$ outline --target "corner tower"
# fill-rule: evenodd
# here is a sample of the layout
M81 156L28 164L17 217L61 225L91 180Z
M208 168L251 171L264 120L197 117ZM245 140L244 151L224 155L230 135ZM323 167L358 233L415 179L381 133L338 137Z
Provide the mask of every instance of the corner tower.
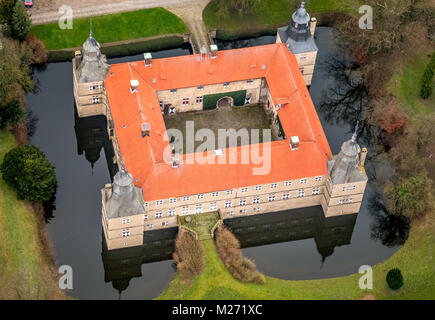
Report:
M323 210L326 217L359 212L367 182L367 176L364 168L364 164L367 151L365 147L361 149L356 140L357 136L355 132L350 140L344 142L338 155L333 156L327 163L328 169L328 180L326 186L324 201L322 203Z
M316 18L311 18L305 8L305 2L302 2L300 8L293 13L290 24L286 27L278 28L276 43L285 43L287 47L295 56L307 86L311 85L312 78L315 65L318 48L317 47L314 40L314 35L316 23Z
M104 87L104 81L110 66L107 64L105 55L101 54L100 45L93 36L91 29L89 36L83 45L82 51L76 51L73 61L73 70L74 94L78 116L83 117L99 115L105 115L106 113L105 107L106 103Z

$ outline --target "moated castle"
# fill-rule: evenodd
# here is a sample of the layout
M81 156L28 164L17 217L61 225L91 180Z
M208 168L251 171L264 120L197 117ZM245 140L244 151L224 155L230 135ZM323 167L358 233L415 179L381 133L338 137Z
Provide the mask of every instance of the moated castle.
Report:
M91 34L73 60L74 96L79 117L106 115L107 129L115 151L113 159L119 169L112 184L107 184L102 190L102 223L108 250L141 245L145 231L178 226L177 216L219 211L222 218L227 219L318 205L322 206L325 217L359 212L367 181L364 166L367 149L360 149L355 135L343 144L339 154L333 156L307 87L311 83L317 52L314 36L316 19L310 18L303 5L293 14L289 27L278 28L276 44L221 51L214 45L198 54L169 58L155 59L147 52L142 61L108 65L98 43ZM244 108L244 105L260 104L271 121L272 130L276 130L278 139L244 146L235 146L198 153L182 154L176 152L167 134L164 117L177 117L178 113L216 108L223 100L234 108ZM251 159L246 163L231 164L220 159L241 158L254 149L260 152L270 151L270 169L267 174L252 174L258 164ZM203 160L199 164L194 158ZM169 156L165 150L172 150Z

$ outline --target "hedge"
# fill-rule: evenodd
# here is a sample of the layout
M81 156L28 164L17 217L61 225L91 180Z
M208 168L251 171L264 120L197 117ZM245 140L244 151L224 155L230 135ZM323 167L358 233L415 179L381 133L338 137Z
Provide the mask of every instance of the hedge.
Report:
M435 53L433 53L431 58L425 69L424 73L421 80L421 86L420 95L423 99L427 99L432 95L433 85L433 79L435 72Z
M203 98L203 109L206 110L215 109L217 104L218 100L224 97L232 97L234 101L234 105L237 106L241 106L245 104L246 94L246 90L239 90L241 91L236 91L224 93L214 94L205 95Z

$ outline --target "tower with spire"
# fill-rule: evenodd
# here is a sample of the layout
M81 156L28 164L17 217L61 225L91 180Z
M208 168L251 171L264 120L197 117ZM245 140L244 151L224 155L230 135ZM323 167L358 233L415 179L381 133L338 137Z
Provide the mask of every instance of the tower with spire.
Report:
M358 123L351 139L344 142L338 155L334 155L327 163L328 169L328 181L326 187L324 200L322 206L326 217L344 214L359 212L362 200L368 179L364 168L364 164L367 152L366 148L361 149L357 141L357 137Z
M316 24L316 18L311 18L305 8L305 2L302 2L300 8L292 14L290 25L284 27L278 28L276 43L285 43L287 47L295 56L307 86L311 85L316 59L318 49L315 43L314 35Z
M105 55L101 54L100 45L94 37L91 26L89 36L82 46L82 51L76 51L73 61L73 70L74 94L77 111L79 117L85 117L106 114L105 105L104 81L110 66L107 64Z

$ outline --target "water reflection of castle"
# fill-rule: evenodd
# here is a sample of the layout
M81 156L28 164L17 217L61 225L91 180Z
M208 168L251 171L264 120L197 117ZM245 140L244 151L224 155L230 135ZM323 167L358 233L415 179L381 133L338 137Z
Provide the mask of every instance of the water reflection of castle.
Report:
M321 207L317 206L256 215L223 220L225 224L230 227L241 243L243 248L275 243L286 242L313 238L322 261L333 254L335 247L350 244L351 238L356 220L358 214L354 214L325 218ZM144 240L142 245L120 249L108 250L103 237L102 256L105 272L105 282L112 282L113 287L120 292L124 291L129 285L131 278L142 277L142 264L172 259L174 248L174 240L178 231L178 227L144 232ZM75 128L78 154L83 154L92 166L99 160L102 148L104 149L106 160L111 177L117 172L117 166L112 160L114 155L111 143L107 135L107 123L104 115L84 118L75 117Z
M357 214L325 218L321 206L315 207L290 210L240 218L227 219L223 222L230 227L241 243L242 247L252 247L267 244L314 238L322 262L329 256L333 254L335 247L350 244ZM119 249L108 250L103 238L103 247L102 256L105 272L105 282L112 282L113 287L120 292L127 288L131 279L142 276L141 266L145 263L154 262L171 259L174 246L174 240L179 228L162 229L144 233L144 242L142 246Z

